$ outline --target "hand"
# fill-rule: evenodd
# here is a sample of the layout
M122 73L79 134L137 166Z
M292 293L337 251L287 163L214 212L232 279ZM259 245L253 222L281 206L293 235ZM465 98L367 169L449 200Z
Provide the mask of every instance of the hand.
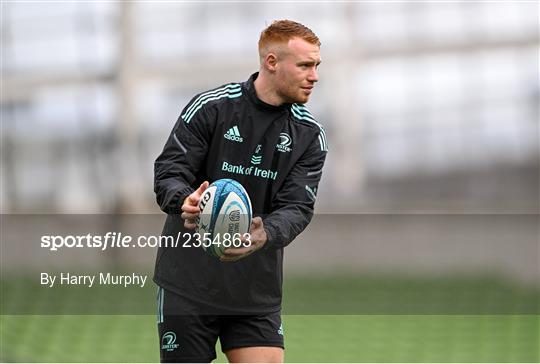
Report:
M232 262L244 258L249 255L260 249L264 246L267 241L267 235L264 229L263 223L261 217L254 217L252 220L249 233L250 237L251 245L248 247L233 248L229 248L224 250L224 255L219 258L223 262ZM247 241L246 237L241 238L242 243L248 242Z
M200 215L199 201L203 193L209 186L209 182L206 181L201 184L199 188L188 196L185 199L181 208L182 212L181 216L184 220L184 226L188 229L195 229L197 225L196 222L196 218Z

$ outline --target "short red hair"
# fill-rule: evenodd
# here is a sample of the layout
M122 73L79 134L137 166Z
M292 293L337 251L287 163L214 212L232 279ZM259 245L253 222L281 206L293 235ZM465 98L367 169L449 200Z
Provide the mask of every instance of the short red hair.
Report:
M320 47L321 44L319 39L311 29L297 22L289 20L279 20L272 22L272 24L262 31L259 39L258 46L260 56L262 57L265 49L270 43L286 43L291 39L297 37Z

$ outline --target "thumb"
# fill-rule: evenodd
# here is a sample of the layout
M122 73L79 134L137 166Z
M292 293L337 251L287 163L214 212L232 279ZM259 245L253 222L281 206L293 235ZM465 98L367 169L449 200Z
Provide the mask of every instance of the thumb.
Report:
M261 227L263 224L261 217L254 217L251 222L251 223L255 229L256 228Z
M198 189L188 196L189 201L192 205L196 206L198 203L203 193L208 187L209 186L209 182L207 180L200 185Z
M195 192L200 197L204 191L208 188L210 182L206 181L204 182L203 182Z
M208 181L204 181L199 187L197 191L199 191L202 195L202 191L203 193L208 187L209 186L209 182Z

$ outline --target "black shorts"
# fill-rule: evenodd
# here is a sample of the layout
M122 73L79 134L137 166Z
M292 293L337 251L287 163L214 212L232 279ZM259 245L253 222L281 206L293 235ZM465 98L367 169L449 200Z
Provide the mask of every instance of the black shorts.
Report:
M219 337L223 353L234 348L260 346L279 347L284 348L283 331L281 320L281 311L256 315L200 315L197 304L170 291L158 288L158 327L161 362L210 362L216 358L215 346Z

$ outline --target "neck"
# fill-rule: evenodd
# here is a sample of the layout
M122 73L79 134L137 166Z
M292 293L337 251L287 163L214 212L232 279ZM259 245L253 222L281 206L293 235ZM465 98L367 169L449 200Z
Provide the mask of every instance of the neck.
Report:
M285 102L282 99L276 92L274 87L269 79L267 74L261 69L257 78L254 82L255 91L258 98L264 102L271 105L275 106L279 106Z

